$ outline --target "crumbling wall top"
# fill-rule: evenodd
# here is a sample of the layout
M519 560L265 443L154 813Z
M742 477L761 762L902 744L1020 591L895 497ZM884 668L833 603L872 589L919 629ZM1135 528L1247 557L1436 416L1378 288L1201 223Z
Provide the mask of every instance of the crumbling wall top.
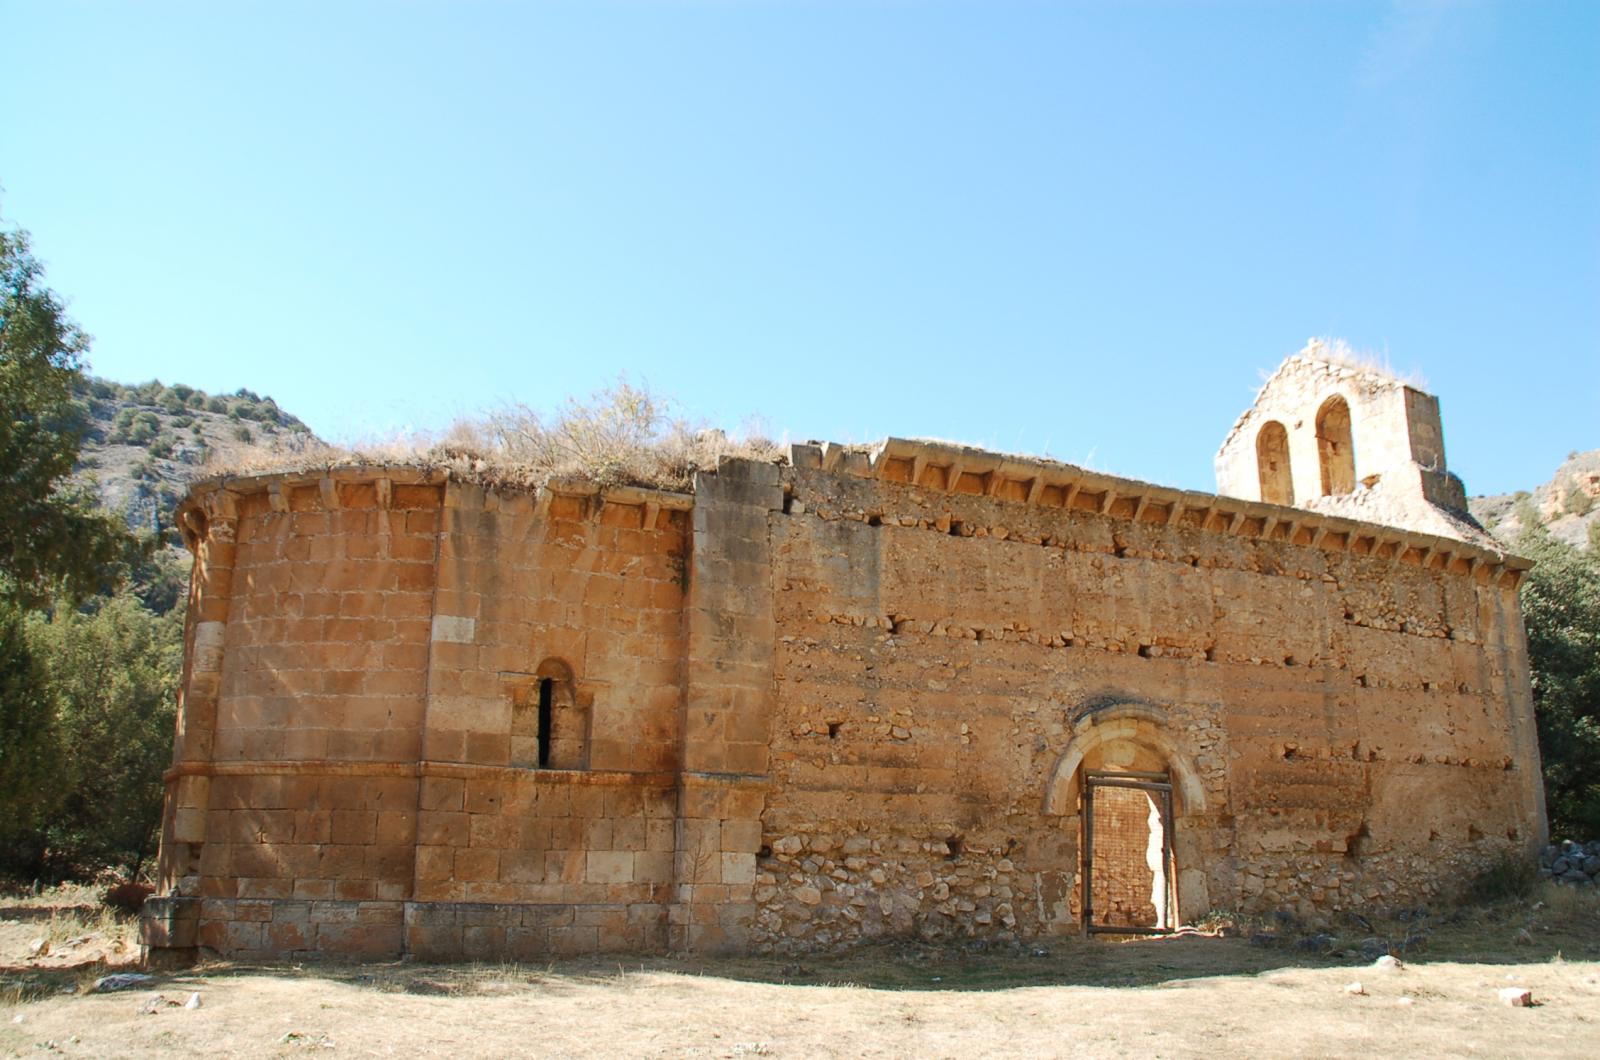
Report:
M1500 549L1492 540L1474 541L1288 506L1186 490L1115 476L1044 458L1005 454L944 442L890 437L872 448L815 442L792 446L790 463L797 472L816 471L887 481L952 494L984 497L998 502L1085 512L1133 521L1171 525L1403 561L1490 580L1508 576L1513 582L1532 562Z

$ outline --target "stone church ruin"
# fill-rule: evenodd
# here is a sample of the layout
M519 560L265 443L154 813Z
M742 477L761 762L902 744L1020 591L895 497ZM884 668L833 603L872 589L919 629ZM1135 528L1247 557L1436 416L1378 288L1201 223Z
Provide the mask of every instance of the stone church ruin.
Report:
M683 493L556 479L537 489L499 489L426 467L350 467L208 481L195 486L179 515L194 562L174 763L168 774L158 893L146 906L145 938L154 956L532 959L597 951L808 953L891 936L1025 940L1082 931L1165 931L1213 909L1289 910L1308 918L1439 895L1508 849L1530 852L1546 838L1518 582L1528 562L1504 553L1464 515L1462 484L1447 471L1436 399L1314 345L1280 366L1217 453L1218 495L1178 490L1042 460L900 438L872 447L796 444L786 464L727 458Z

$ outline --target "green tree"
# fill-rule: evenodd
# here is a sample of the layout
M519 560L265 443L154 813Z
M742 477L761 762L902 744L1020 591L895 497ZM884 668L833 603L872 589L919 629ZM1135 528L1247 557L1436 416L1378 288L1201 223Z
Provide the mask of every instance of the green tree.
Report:
M1544 773L1547 807L1553 835L1584 838L1600 835L1600 553L1581 551L1557 539L1542 527L1535 527L1518 538L1517 549L1537 564L1525 579L1521 592Z
M13 603L0 600L0 869L19 877L38 878L44 868L48 846L45 830L61 796L56 767L61 747L46 672L33 646L24 612Z
M155 850L163 796L162 773L171 758L176 692L182 661L182 614L154 615L131 593L123 593L88 612L58 608L49 619L34 619L30 638L45 671L60 747L50 780L62 792L45 832L54 875L84 875L104 866L124 866L134 873Z
M182 547L152 547L149 554L132 570L130 591L155 615L164 615L178 608L180 617L187 599L192 559ZM161 500L170 508L175 505L164 493Z
M32 254L26 232L0 230L0 598L38 606L60 592L77 601L114 582L120 567L127 559L131 538L115 518L99 510L91 491L70 481L88 421L84 409L73 397L83 383L83 359L89 338L67 316L57 296L42 284L42 267Z

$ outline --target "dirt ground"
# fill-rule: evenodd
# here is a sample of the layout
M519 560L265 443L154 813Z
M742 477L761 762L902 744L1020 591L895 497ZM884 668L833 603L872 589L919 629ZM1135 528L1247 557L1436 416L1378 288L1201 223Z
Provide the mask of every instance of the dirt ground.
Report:
M216 963L165 975L122 993L90 993L94 980L109 970L131 970L130 924L86 906L82 895L53 907L48 897L27 903L0 899L0 1054L158 1057L180 1052L211 1056L636 1056L1324 1056L1414 1055L1589 1056L1600 1027L1600 896L1546 888L1537 897L1443 915L1415 914L1319 937L1274 924L1271 939L1249 924L1238 937L1192 936L1153 940L1054 940L1045 947L1005 950L908 946L862 949L842 958L794 960L590 960L531 966L413 964L252 966ZM1532 989L1535 1008L1507 1008L1496 995L1506 985ZM1373 945L1402 951L1403 967L1385 972L1370 960ZM59 941L37 958L29 950L52 931Z

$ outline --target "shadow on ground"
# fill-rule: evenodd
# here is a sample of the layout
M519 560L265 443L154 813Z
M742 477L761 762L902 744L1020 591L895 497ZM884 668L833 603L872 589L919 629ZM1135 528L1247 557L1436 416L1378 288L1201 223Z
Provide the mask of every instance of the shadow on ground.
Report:
M1439 961L1522 965L1557 959L1600 960L1600 935L1593 930L1594 903L1551 909L1542 901L1523 900L1432 916L1421 910L1406 911L1377 922L1355 917L1340 927L1311 932L1286 921L1240 926L1235 937L1189 934L1160 938L1063 937L1026 945L893 942L866 945L836 956L729 958L606 956L559 960L544 964L485 963L434 965L404 961L363 964L324 962L261 964L206 962L192 969L158 973L140 989L184 988L236 977L260 976L329 981L386 993L469 997L532 987L550 991L629 976L660 974L717 978L756 983L852 987L891 991L986 991L1049 986L1140 987L1212 977L1249 976L1287 968L1362 967L1388 952L1416 965ZM85 990L110 969L101 962L47 969L0 957L0 999L16 1001Z

